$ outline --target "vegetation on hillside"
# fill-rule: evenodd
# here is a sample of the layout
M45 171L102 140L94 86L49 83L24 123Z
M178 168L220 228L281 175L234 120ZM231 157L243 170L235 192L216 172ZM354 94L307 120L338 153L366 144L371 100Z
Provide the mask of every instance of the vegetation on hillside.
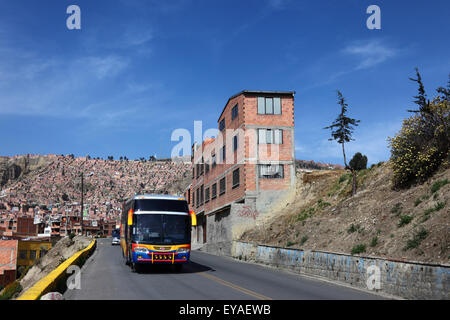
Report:
M391 150L391 161L393 172L392 180L394 188L407 188L416 183L422 183L434 174L442 164L448 167L450 154L449 152L450 140L450 79L447 88L437 88L438 95L430 101L427 98L420 74L416 68L417 78L410 79L418 83L419 87L415 102L420 107L416 110L407 110L413 113L412 116L404 120L403 125L399 133L393 138L389 138L389 142Z

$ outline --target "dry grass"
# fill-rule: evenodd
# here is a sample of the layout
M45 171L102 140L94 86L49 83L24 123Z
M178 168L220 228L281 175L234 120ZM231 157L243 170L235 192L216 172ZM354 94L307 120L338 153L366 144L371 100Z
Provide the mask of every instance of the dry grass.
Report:
M365 254L400 259L429 262L450 263L450 184L438 183L450 178L450 169L442 170L424 184L411 187L409 190L393 191L390 180L392 172L388 163L358 172L358 193L351 198L351 178L345 170L315 171L311 173L298 172L295 201L276 213L264 228L258 227L243 234L242 239L271 245L284 246L288 242L291 248L298 248L350 253L355 246L366 246ZM419 230L426 230L426 235L417 246L407 246L408 240L412 240ZM433 194L432 186L437 184L441 187ZM409 223L401 222L402 216L408 216ZM347 232L353 223L354 232ZM301 241L306 237L307 241ZM373 242L374 237L377 241Z

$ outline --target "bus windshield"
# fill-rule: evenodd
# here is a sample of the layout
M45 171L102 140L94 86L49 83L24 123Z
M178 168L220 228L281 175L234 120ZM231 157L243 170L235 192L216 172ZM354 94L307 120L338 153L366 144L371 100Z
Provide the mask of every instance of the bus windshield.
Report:
M191 237L191 223L189 215L165 214L136 214L132 235L132 241L147 244L156 244L173 245L190 243Z
M140 200L135 200L134 211L163 211L180 212L184 212L188 213L189 209L186 201L180 200L153 199L142 199Z
M120 238L120 233L119 229L114 229L116 230L112 230L112 237L115 238Z

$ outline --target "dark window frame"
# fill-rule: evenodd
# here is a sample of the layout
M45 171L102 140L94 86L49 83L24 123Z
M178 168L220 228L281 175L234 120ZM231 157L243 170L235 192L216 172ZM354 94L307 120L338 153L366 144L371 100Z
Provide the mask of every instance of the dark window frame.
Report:
M217 158L215 153L212 153L211 155L211 159L212 163L211 168L214 168L217 164Z
M231 113L232 115L232 121L236 118L238 117L239 113L238 104L236 104L232 109Z
M200 205L203 205L204 201L204 185L201 185L200 190Z
M211 200L215 199L216 197L217 199L217 183L215 183L211 185Z
M225 129L225 116L219 123L219 130L222 131Z
M238 147L238 134L236 134L233 138L233 152L237 151Z
M226 193L226 177L224 177L219 180L219 196L220 196ZM222 184L223 181L223 186Z
M232 173L232 187L233 189L239 186L240 184L240 168L236 168Z
M205 203L209 202L210 200L210 187L209 187L205 189Z
M224 164L226 163L226 145L223 145L222 149L221 147L221 163Z

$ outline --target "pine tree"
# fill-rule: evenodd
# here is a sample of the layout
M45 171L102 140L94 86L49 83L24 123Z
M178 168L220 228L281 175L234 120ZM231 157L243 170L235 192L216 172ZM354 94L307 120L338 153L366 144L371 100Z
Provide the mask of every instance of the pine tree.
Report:
M419 110L408 110L408 112L417 113L430 113L430 102L427 98L427 97L422 80L421 76L417 67L415 69L417 78L408 78L412 81L417 82L419 86L418 91L418 95L413 97L415 98L414 103L418 105L419 106Z
M338 103L341 107L341 112L333 123L329 126L323 129L330 129L332 138L329 138L329 141L336 141L342 145L342 149L344 160L345 169L350 170L352 173L353 178L352 195L356 194L356 173L354 169L348 166L346 159L345 148L345 143L348 142L353 141L352 135L355 126L356 127L360 121L346 116L348 104L345 101L345 99L340 91L338 89L337 93L338 97Z

